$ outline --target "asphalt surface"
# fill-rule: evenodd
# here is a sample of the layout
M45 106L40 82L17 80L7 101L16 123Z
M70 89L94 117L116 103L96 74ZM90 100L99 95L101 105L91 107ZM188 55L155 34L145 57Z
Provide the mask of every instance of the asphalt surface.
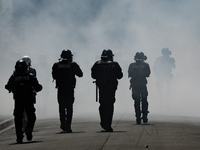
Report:
M73 133L62 133L59 127L60 126L58 118L38 119L35 125L33 136L33 140L30 142L26 140L26 137L24 137L23 144L16 144L15 131L13 127L0 135L0 150L41 150L45 149L50 150L116 150L140 150L144 149L161 150L200 150L200 118L182 117L178 116L174 117L166 116L150 115L148 124L136 125L135 118L130 114L117 115L119 116L115 117L114 118L112 126L115 132L102 132L99 124L99 120L98 116L87 118L74 118L72 126Z

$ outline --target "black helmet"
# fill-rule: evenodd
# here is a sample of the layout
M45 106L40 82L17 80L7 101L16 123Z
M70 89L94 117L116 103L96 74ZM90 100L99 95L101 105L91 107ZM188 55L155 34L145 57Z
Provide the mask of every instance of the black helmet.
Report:
M162 52L162 55L171 55L171 51L166 47L164 48L163 48L161 52Z
M143 52L137 52L134 57L135 60L138 61L142 61L147 59L147 58L144 54Z
M26 62L27 61L22 60L18 60L16 63L15 68L16 72L26 72L28 68L28 66Z
M73 57L71 50L67 49L68 50L63 50L60 56L61 58L66 59L72 59L72 55Z
M108 60L113 60L113 58L114 54L113 54L111 49L104 49L102 53L101 58L104 58Z

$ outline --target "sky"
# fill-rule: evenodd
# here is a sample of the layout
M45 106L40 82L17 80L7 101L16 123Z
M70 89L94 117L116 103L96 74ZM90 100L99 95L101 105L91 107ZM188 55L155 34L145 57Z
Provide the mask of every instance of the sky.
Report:
M99 104L95 102L95 86L92 82L91 73L91 68L95 61L100 58L103 49L110 48L114 54L114 60L119 62L122 68L124 75L123 79L119 80L118 89L116 95L115 114L119 114L134 113L133 106L133 102L129 88L129 79L127 73L129 64L133 62L135 53L141 50L147 57L146 62L150 64L151 72L147 85L149 94L148 98L150 114L192 116L199 117L200 110L199 109L199 78L200 72L198 67L200 54L199 50L200 46L199 42L200 38L200 11L198 7L200 4L200 0L100 0L86 0L82 1L78 0L16 0L0 0L0 65L1 71L0 75L1 91L1 97L0 114L7 115L12 115L14 104L12 94L7 92L4 87L13 71L16 61L26 55L30 56L32 61L32 65L37 71L37 76L40 83L44 86L44 90L37 95L37 100L36 107L38 116L42 116L42 110L46 109L46 114L43 116L58 116L58 107L56 95L55 83L52 83L51 70L52 65L57 62L63 49L70 49L74 56L73 60L79 64L84 74L83 78L77 78L77 83L75 91L74 116L80 116L83 114L94 114L98 115L98 108ZM160 99L156 85L156 78L153 69L155 59L161 55L161 51L163 47L168 47L172 53L171 57L175 58L176 64L176 68L172 71L173 77L173 81L171 86L172 90L170 97L165 96Z

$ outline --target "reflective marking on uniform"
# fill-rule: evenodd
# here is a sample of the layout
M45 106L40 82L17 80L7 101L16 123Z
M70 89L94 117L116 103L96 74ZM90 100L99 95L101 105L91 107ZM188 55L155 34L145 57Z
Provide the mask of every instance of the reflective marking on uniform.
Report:
M29 76L17 76L19 77L15 77L15 81L26 80L30 80Z
M145 68L144 65L138 65L140 66L136 65L133 65L132 68L141 68L141 69Z
M58 68L71 68L71 65L67 64L60 64L59 63Z

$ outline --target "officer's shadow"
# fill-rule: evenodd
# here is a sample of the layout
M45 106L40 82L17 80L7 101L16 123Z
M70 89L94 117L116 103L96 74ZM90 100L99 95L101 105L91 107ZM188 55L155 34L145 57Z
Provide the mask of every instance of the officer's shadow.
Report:
M115 130L112 132L108 132L104 130L100 130L102 131L98 131L95 133L123 133L128 131L115 131Z
M44 142L42 141L29 141L20 143L14 143L8 145L13 145L26 144L39 143Z
M84 131L72 132L68 133L70 132L66 132L62 131L54 134L71 134L82 133L86 133Z
M152 125L154 124L145 123L141 124L143 123L139 124L135 124L137 123L133 124L134 125L141 126Z

